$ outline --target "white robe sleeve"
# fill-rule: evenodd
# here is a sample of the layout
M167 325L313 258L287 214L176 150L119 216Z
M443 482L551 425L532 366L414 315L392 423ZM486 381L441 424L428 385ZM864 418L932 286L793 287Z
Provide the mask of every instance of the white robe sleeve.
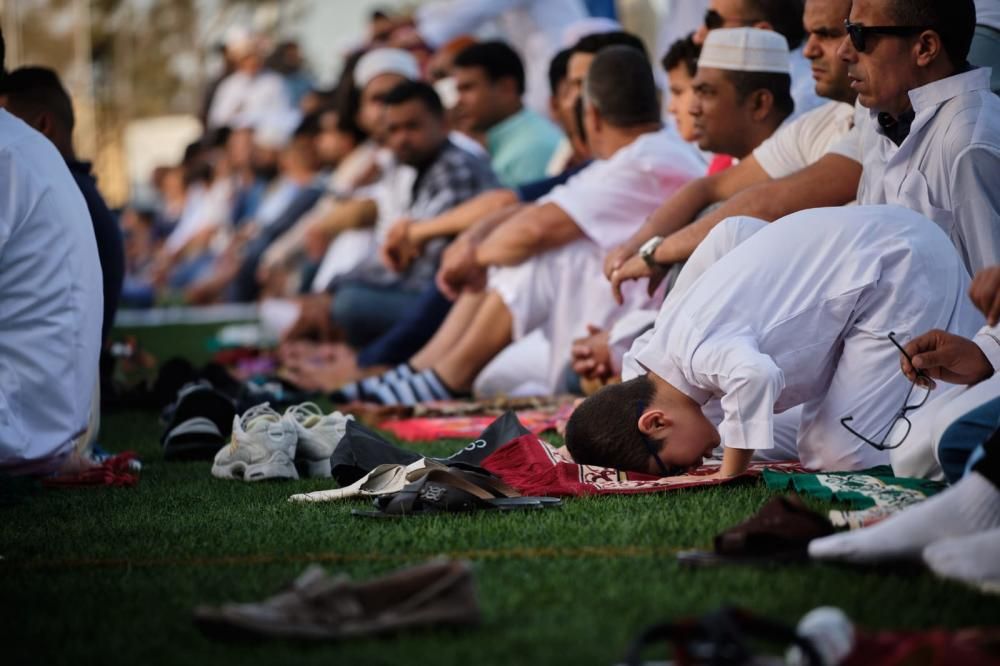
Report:
M740 336L705 344L696 354L693 362L696 378L701 385L715 386L722 395L721 404L724 414L719 430L723 445L731 448L748 449L769 449L774 447L774 405L785 384L783 374L770 356L760 353L752 339Z
M991 364L995 371L1000 371L1000 325L991 327L987 325L982 328L974 338L974 342L979 346Z
M965 245L965 252L971 274L982 269L1000 263L1000 189L997 185L997 175L1000 171L1000 150L990 146L972 145L961 152L955 162L951 176L951 196L954 207L954 222Z

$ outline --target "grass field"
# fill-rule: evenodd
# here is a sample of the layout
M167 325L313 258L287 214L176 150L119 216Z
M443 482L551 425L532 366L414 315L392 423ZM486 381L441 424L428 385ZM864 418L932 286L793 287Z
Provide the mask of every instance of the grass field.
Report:
M678 549L709 545L712 535L750 515L773 494L760 483L651 496L570 499L561 509L509 515L445 516L387 522L356 519L348 514L365 503L294 506L284 500L289 494L329 487L330 481L316 480L255 485L212 479L208 463L164 463L158 453L159 427L154 413L132 413L107 416L100 441L109 450L136 449L144 462L141 483L133 489L44 490L24 481L0 486L0 664L404 664L610 664L621 657L629 639L646 623L710 611L731 603L792 622L817 605L838 605L859 623L871 627L915 628L1000 623L1000 597L984 597L935 579L918 569L861 570L808 564L781 568L684 569L672 557ZM220 643L202 636L190 620L193 607L199 603L254 600L270 595L313 561L361 579L442 553L474 561L485 619L480 628L458 632L441 630L335 644L307 645L286 642ZM173 353L203 358L206 327L139 331L143 342L163 359ZM464 442L443 442L415 446L424 453L450 453Z

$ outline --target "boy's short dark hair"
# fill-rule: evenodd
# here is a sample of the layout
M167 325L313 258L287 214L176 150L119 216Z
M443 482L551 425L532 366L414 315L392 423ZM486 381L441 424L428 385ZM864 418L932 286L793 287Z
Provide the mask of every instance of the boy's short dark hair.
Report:
M414 100L420 101L435 117L444 118L444 108L439 96L430 84L420 81L411 81L407 80L400 83L391 89L384 98L384 105L389 106L396 106Z
M578 53L595 54L607 47L614 46L627 46L637 49L648 59L648 53L644 44L640 38L633 34L625 31L613 31L611 32L590 34L583 37L570 49L571 53Z
M650 455L643 440L645 436L638 429L639 416L652 401L655 393L655 384L644 375L622 383L604 387L577 407L567 423L565 441L567 447L575 462L582 464L643 472L648 472Z
M689 77L694 77L697 70L697 63L700 53L700 46L693 41L693 35L689 35L674 42L663 57L661 62L664 72L669 72L683 65Z
M494 40L474 44L457 53L452 65L457 68L465 68L478 67L483 69L490 81L496 82L504 78L512 78L515 82L519 94L525 94L525 74L522 61L516 51L503 41Z

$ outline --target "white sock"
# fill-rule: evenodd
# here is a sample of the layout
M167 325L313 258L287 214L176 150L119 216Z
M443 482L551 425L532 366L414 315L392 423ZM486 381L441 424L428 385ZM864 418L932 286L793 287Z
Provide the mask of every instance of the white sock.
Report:
M809 545L809 554L814 559L869 563L886 560L919 558L925 547L944 538L965 536L1000 527L1000 490L978 473L974 472L940 494L911 507L871 527L814 540Z
M963 537L944 539L936 542L924 549L923 558L927 566L937 575L943 578L955 580L985 591L1000 593L1000 527L994 529Z

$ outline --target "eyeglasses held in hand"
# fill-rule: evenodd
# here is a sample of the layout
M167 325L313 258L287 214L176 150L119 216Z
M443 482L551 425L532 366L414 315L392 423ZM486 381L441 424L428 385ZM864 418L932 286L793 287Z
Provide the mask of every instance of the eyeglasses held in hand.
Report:
M854 417L850 416L841 419L841 424L851 433L869 445L879 450L891 450L899 447L907 437L912 426L907 414L925 404L930 394L931 379L920 370L916 370L918 382L912 383L904 399L903 405L895 415L888 425L879 431L871 438L865 436L854 430L848 423L852 421ZM913 359L899 343L896 339L894 332L890 332L888 338L913 367Z

